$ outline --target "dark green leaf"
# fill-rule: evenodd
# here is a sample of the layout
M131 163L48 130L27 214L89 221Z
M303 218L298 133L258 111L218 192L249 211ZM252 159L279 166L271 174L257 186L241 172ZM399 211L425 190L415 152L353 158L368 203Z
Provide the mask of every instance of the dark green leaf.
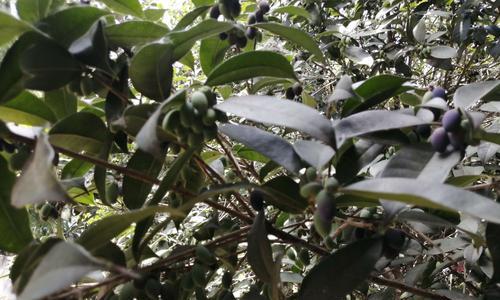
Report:
M209 10L211 6L207 5L203 6L200 6L195 8L195 9L188 13L183 16L183 17L177 24L173 30L176 31L181 30L191 25L196 19L204 14Z
M345 193L352 194L373 198L378 198L399 201L409 204L452 211L460 211L481 219L496 223L500 223L500 204L478 194L448 185L437 183L432 181L401 178L380 178L358 182L341 190Z
M165 99L169 96L172 84L173 70L172 63L174 62L173 57L173 48L172 44L154 43L156 44L150 44L142 48L134 57L131 62L129 73L133 84L136 89L143 94L148 97L155 100L161 101Z
M310 20L312 19L311 15L307 10L302 7L298 6L289 5L287 6L282 6L277 8L272 11L272 13L276 13L280 14L284 13L295 16L299 16L304 18Z
M288 170L293 173L298 173L302 166L300 158L296 154L292 145L282 138L278 136L252 126L238 125L227 124L220 127L220 131L235 140L242 143L246 146L257 151L267 157L286 168Z
M69 52L80 61L90 66L94 66L112 76L113 72L108 62L109 58L107 39L104 34L104 26L102 21L98 21L83 35L72 43L69 48Z
M315 141L299 140L293 146L295 151L305 162L319 170L323 168L332 158L335 152L331 147Z
M110 45L129 48L145 44L156 40L166 35L169 31L167 27L153 22L145 21L129 21L106 27L105 31Z
M382 238L367 238L348 245L338 250L323 260L310 271L303 280L301 288L299 292L299 300L313 299L318 300L323 300L340 299L357 287L368 278L375 264L382 255ZM335 278L332 278L332 271L336 272Z
M289 127L306 133L328 144L333 144L333 129L330 122L317 111L303 104L287 100L283 100L268 96L243 96L241 97L234 97L226 100L226 101L215 106L217 109L258 122L266 123Z
M23 20L33 23L42 19L46 17L50 12L52 0L18 0L16 3L16 7L19 17Z
M130 15L141 18L144 17L144 13L142 9L141 3L137 0L99 0L102 2L114 11L123 14Z
M268 197L266 197L266 201L284 211L297 214L298 213L302 213L306 208L308 204L306 199L302 198L300 194L300 188L298 184L289 177L285 176L280 176L272 179L268 181L261 187Z
M310 35L304 31L296 28L287 26L278 23L269 22L265 23L260 23L255 25L255 27L263 29L278 35L293 42L307 50L313 54L319 60L323 62L326 61L323 53L316 42L312 39Z
M215 67L208 76L207 80L204 84L211 86L221 85L232 82L236 82L257 77L265 76L272 77L296 79L296 76L291 65L285 57L277 53L269 51L249 51L232 57Z
M495 81L491 81L477 82L463 86L457 89L453 97L453 102L456 107L460 107L467 108L474 104L477 100L491 101L498 100L498 96L500 95L500 79Z
M56 117L50 108L41 100L29 92L23 92L13 99L0 106L0 118L4 121L33 126L43 126L56 121Z
M22 21L17 19L11 15L0 9L0 26L2 29L0 32L0 46L12 40L24 32L33 29L30 25Z
M16 176L9 170L8 163L1 155L0 157L0 175L2 179L0 182L0 230L2 234L0 237L0 249L7 252L18 253L33 240L27 211L24 209L17 209L11 206L10 202L11 196L11 192Z
M218 37L213 37L206 39L202 40L200 47L200 64L204 73L207 75L219 64L223 61L226 52L230 47L228 40L222 40Z
M247 250L247 259L253 271L260 280L273 285L276 284L278 273L273 260L273 255L270 242L267 237L266 220L264 211L259 211L254 220L252 227L247 236L247 241L248 245Z
M49 108L53 111L57 119L59 120L77 112L77 97L66 88L62 88L60 89L46 92L45 94L44 101Z
M92 167L93 166L91 163L84 161L76 159L73 159L66 164L62 170L61 177L63 179L67 179L80 177L84 177Z
M347 183L351 181L358 173L362 169L370 163L384 150L385 146L366 140L360 140L353 145L349 146L345 153L341 155L336 166L336 177L339 181L343 183Z

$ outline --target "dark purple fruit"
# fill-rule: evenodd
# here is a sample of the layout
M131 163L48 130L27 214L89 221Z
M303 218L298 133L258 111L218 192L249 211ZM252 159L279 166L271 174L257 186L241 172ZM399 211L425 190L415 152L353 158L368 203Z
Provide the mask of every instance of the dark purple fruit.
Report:
M255 11L255 15L257 23L264 22L264 14L263 10L259 9Z
M269 1L264 0L260 0L262 1L259 1L258 5L259 9L263 11L264 14L269 12L270 10L270 6L268 2Z
M247 20L248 25L252 25L256 23L257 22L256 17L256 15L252 13L252 15L251 13L248 17L248 22Z
M436 87L432 90L432 94L433 98L437 97L438 98L446 99L446 90L441 87Z
M427 139L431 134L431 129L430 125L418 125L416 128L416 133L417 131L418 135L424 139Z
M456 131L460 129L461 119L461 114L459 110L457 109L447 111L443 116L442 121L443 128L448 132L452 132Z
M430 138L431 144L433 148L436 152L443 153L447 150L446 149L450 142L447 133L443 127L439 127L433 132Z
M286 99L290 99L290 100L294 99L295 95L295 94L292 87L290 87L286 90L285 95Z
M293 91L296 96L300 96L302 94L303 88L301 84L297 82L292 86Z
M240 37L237 38L237 43L235 44L239 47L237 48L245 48L247 44L248 41L246 37L244 36Z
M325 190L321 190L316 196L316 212L320 215L318 215L322 220L328 222L332 223L331 222L336 213L336 209L335 200L333 196Z
M257 33L257 29L253 27L248 27L246 30L246 36L247 38L252 40L256 37Z
M262 192L255 190L250 193L250 202L253 209L257 211L261 211L264 207L264 196Z
M383 246L384 255L389 258L394 258L400 253L404 246L406 241L406 236L404 232L400 230L396 229L389 229L385 232Z
M235 33L231 32L230 32L228 36L229 41L230 45L236 45L238 42L238 37Z
M216 4L217 5L213 5L210 10L209 15L210 13L210 18L214 19L218 19L218 18L220 15L220 10L218 5Z
M226 40L228 38L228 34L225 32L223 32L219 34L219 38L222 40Z
M458 130L460 131L449 132L448 134L448 138L451 144L455 150L463 150L465 147L466 146L465 141L465 132L462 130Z

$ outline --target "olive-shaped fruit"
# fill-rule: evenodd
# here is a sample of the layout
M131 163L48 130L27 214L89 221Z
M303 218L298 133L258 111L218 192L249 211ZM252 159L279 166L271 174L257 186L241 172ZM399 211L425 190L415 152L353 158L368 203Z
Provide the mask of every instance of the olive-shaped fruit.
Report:
M270 6L268 2L269 1L264 0L260 0L258 3L258 5L259 9L263 11L264 14L269 12L270 10Z
M326 179L325 182L324 186L326 190L330 193L333 193L337 191L339 187L339 183L337 179L334 177L330 177Z
M250 202L253 209L257 211L261 211L264 207L264 194L261 192L257 190L253 190L250 194Z
M249 14L247 22L248 25L252 25L256 23L256 16L253 12L252 14Z
M294 93L296 96L300 96L302 94L303 88L301 84L297 82L292 86L292 89Z
M426 139L430 137L432 131L430 125L425 124L423 125L419 125L416 127L416 131L419 136L424 139Z
M198 264L194 264L190 272L192 279L196 286L200 287L204 286L206 282L205 275L205 271L204 267Z
M229 272L225 272L222 277L222 285L225 289L229 289L231 287L233 278L233 273Z
M432 94L433 98L439 98L446 99L446 90L444 88L440 87L434 87L433 91L432 89Z
M151 278L146 281L146 282L144 290L147 296L151 299L158 299L161 294L162 290L162 286L158 279L152 278Z
M389 229L385 232L384 237L384 253L385 253L387 257L396 257L403 248L405 244L406 240L406 236L404 232L400 230L396 229Z
M196 91L191 96L191 102L194 108L197 109L200 114L205 114L207 110L209 105L208 100L204 92Z
M245 37L247 36L241 36L243 37L238 37L237 40L236 44L238 47L239 48L245 48L248 42L247 38Z
M134 283L129 282L122 287L120 291L119 298L121 300L134 300L138 293L138 291L133 284Z
M320 183L316 182L309 182L301 187L300 192L301 196L305 198L307 198L315 196L323 189L323 187Z
M206 246L198 245L195 250L196 258L201 262L205 264L210 265L214 263L215 261L215 259L213 255L208 248L204 247Z
M325 237L329 235L332 227L332 222L324 219L321 212L318 210L316 210L313 217L314 225L316 231L321 237Z
M321 190L316 196L316 210L321 217L324 221L331 222L335 216L336 212L335 198L329 193L325 190Z
M439 127L433 132L430 138L431 144L433 148L436 152L443 153L445 152L449 144L449 138L447 134L447 133L443 127Z
M292 100L293 98L294 100L295 94L292 87L290 87L286 89L285 94L286 99Z
M462 150L464 149L466 145L465 141L466 137L465 131L461 130L457 130L459 131L449 132L448 134L448 138L451 145L452 145L455 150Z
M39 212L39 216L43 221L47 221L49 218L49 217L53 216L54 212L54 209L57 213L57 211L54 206L48 203L44 205L43 205L40 211Z
M461 112L457 109L447 111L443 116L442 121L443 128L448 132L453 132L459 129L460 129L461 119Z
M215 124L215 123L217 119L217 115L215 110L211 108L208 108L206 112L202 119L203 124L207 126L211 126L211 125Z
M194 120L194 108L192 104L193 103L187 102L181 106L180 113L180 122L182 126L186 128L190 128L191 125Z
M219 39L222 40L226 40L228 37L228 33L224 32L223 32L219 34Z
M219 9L219 5L215 4L217 5L213 5L210 10L209 15L210 13L210 18L215 19L217 19L220 15L221 14Z
M308 167L310 168L307 168L305 173L307 181L315 181L317 177L317 170L313 167Z
M257 33L257 29L254 27L248 27L246 30L246 36L247 38L252 40L256 37Z
M259 23L262 22L264 22L264 14L263 10L259 9L258 8L255 12L256 21Z

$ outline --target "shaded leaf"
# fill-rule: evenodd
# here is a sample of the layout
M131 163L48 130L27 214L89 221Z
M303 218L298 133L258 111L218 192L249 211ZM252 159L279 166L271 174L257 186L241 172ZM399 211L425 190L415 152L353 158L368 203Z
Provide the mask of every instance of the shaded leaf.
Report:
M24 32L33 29L30 25L22 21L17 19L3 10L0 10L0 26L2 29L0 32L0 46L10 41Z
M223 61L226 51L230 48L230 43L226 40L222 40L218 37L214 37L202 40L200 47L200 64L203 72L207 75L219 64Z
M316 141L304 140L299 140L294 143L293 147L296 153L305 161L310 165L314 167L318 170L322 169L332 158L335 152L332 148Z
M49 13L51 8L52 0L18 0L16 3L16 7L19 17L23 20L33 23L42 19L46 17Z
M114 74L108 62L109 58L107 39L104 34L104 26L102 21L96 21L87 32L72 43L68 50L73 56L87 65L96 67L110 74Z
M354 46L350 46L345 49L346 55L346 57L353 61L354 63L362 65L372 66L374 62L374 60L372 56L362 48Z
M353 145L349 146L345 153L341 155L336 166L336 177L340 182L345 183L350 182L358 173L362 169L370 163L380 154L381 154L385 147L383 145L375 143L371 141L365 140L359 140Z
M495 81L491 81L477 82L463 86L457 89L453 97L453 102L456 107L460 107L467 108L474 104L477 101L481 99L485 101L498 100L498 96L500 93L500 79Z
M43 126L56 121L56 117L50 108L41 100L29 92L23 92L16 97L0 106L0 118L4 121L33 126Z
M247 258L252 270L261 281L271 284L275 284L277 273L273 259L271 245L267 237L266 220L264 210L258 212L253 222L252 227L247 236L247 241L248 245L247 250Z
M199 17L206 13L211 7L210 5L203 5L205 6L201 6L197 7L193 10L183 16L181 20L179 20L179 21L173 30L175 31L184 29L184 28L189 26L190 25Z
M417 42L421 43L422 44L425 42L426 32L425 18L421 18L419 22L417 24L413 29L413 36Z
M44 97L44 101L48 107L52 110L58 120L66 117L77 112L77 97L66 88L61 88L61 89L45 92Z
M302 7L298 6L289 5L287 6L282 6L275 9L271 12L274 13L283 14L283 13L295 16L299 16L307 19L310 20L312 19L311 15L307 10Z
M166 35L169 31L167 27L150 21L130 21L108 26L105 30L110 45L129 48L152 42Z
M302 198L300 194L300 188L298 184L289 177L285 176L280 176L272 179L268 181L263 185L261 186L261 190L267 194L266 200L273 205L286 212L295 213L302 213L306 209L308 204L306 199Z

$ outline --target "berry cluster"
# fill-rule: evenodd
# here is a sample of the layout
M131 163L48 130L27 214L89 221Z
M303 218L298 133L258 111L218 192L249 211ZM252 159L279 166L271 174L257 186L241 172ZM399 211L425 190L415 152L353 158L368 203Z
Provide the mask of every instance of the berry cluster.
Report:
M463 151L467 145L466 140L466 135L469 128L469 122L467 118L463 119L463 115L461 111L457 109L447 111L443 116L442 121L442 127L435 129L430 138L430 141L434 150L440 153L450 152L456 150Z
M338 182L334 177L326 178L322 184L318 182L316 169L311 167L306 170L306 180L310 181L301 187L300 192L302 197L310 199L314 198L316 208L314 214L314 223L316 231L323 237L327 237L331 231L333 219L336 213L335 194L339 186Z
M302 94L303 88L301 84L297 82L294 85L286 89L285 94L286 99L292 100L293 99L297 96L298 97Z
M258 4L257 8L255 12L249 15L247 23L250 25L257 23L265 22L265 20L264 15L270 11L270 7L269 3L265 0L261 0ZM258 32L256 28L252 26L249 26L246 31L246 35L248 39L254 39L257 35Z
M204 142L215 138L217 133L217 128L216 121L224 122L228 120L226 116L223 112L211 108L216 104L216 96L209 87L204 87L193 93L190 98L178 109L170 110L165 116L162 123L163 129L177 135L182 143L193 147L198 146Z

